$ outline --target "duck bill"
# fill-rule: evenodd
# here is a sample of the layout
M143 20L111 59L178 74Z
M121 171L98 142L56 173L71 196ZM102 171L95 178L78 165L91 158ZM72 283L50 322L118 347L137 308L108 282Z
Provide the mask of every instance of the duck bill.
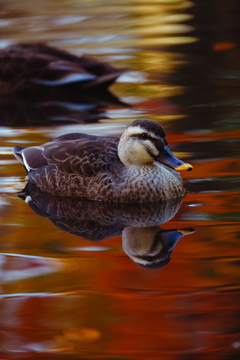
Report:
M195 232L193 228L186 228L182 229L173 229L164 231L161 233L161 237L168 251L172 251L175 246L181 237L191 234Z
M189 164L182 161L175 157L168 146L165 146L158 157L156 157L156 160L172 168L172 169L180 171L183 170L191 171L193 167Z

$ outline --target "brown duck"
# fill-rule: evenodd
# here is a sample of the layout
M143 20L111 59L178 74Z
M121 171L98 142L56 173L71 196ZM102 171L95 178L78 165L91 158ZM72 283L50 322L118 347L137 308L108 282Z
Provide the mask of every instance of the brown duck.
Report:
M176 158L169 149L164 130L158 123L146 119L134 120L128 125L120 138L114 137L93 136L79 133L67 134L59 137L42 145L25 148L15 147L14 152L15 156L25 167L28 173L29 180L38 186L44 191L58 195L113 202L153 202L184 195L185 191L181 177L177 170L191 170L192 166Z
M5 126L14 126L21 127L27 125L40 126L48 126L69 123L76 123L94 122L102 118L107 118L102 109L111 106L128 106L111 93L108 88L124 71L95 59L83 56L77 56L59 49L42 44L16 44L0 50L0 125Z
M101 88L105 89L114 82L119 75L124 72L98 60L83 56L77 56L53 47L42 44L16 44L8 47L0 51L0 92L5 93L24 96L29 95L29 96L46 94L46 90L50 90L57 87L66 88L75 84L86 92Z

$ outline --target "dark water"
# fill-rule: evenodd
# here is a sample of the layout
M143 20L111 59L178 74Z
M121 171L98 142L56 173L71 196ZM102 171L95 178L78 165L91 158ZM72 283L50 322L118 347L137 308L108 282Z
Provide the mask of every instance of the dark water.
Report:
M173 359L235 359L239 356L240 342L240 307L239 303L240 267L240 213L239 209L240 97L240 6L238 0L184 1L94 1L22 1L0 0L1 48L13 43L42 41L74 53L90 55L123 69L129 69L110 89L120 101L131 105L109 104L95 109L104 113L105 119L87 124L38 126L30 122L20 127L25 112L14 113L17 126L6 126L6 116L1 115L1 156L0 198L1 238L0 273L1 278L0 323L0 353L2 359ZM61 134L78 131L94 134L121 134L126 124L135 119L144 117L160 122L166 131L171 148L177 156L193 165L193 172L183 174L188 192L181 204L176 202L166 207L128 209L116 207L106 208L101 204L93 209L87 204L61 204L36 192L34 196L39 210L17 196L26 183L24 170L12 155L12 146L39 144ZM148 227L159 233L158 247L163 242L167 243L166 260L160 269L150 270L133 261L135 255L150 246ZM139 238L138 242L131 242L126 229L133 226Z

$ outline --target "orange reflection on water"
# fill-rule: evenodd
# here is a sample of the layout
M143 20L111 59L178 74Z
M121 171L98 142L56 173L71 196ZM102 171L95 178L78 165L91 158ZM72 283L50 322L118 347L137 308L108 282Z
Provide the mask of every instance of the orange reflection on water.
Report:
M142 1L81 1L69 0L34 2L29 0L19 3L15 1L2 2L1 22L3 33L2 44L12 42L48 41L58 47L70 50L77 54L85 53L136 73L133 77L126 75L125 82L115 84L112 91L133 106L123 107L112 105L110 109L103 109L111 117L100 124L82 125L72 130L102 134L120 134L127 122L142 117L161 122L166 130L169 143L175 154L193 165L193 172L182 172L188 192L181 207L172 220L161 225L162 229L196 229L187 236L181 237L169 254L170 260L166 266L155 270L149 270L134 262L123 250L122 235L112 236L100 241L93 241L59 230L49 218L37 216L15 192L22 190L26 182L24 168L14 160L11 149L15 145L26 146L43 143L52 137L71 131L72 127L45 127L1 128L1 195L0 199L1 233L0 273L1 279L0 310L0 354L2 359L113 359L117 358L179 360L185 359L224 360L237 359L240 347L239 307L239 261L240 257L239 236L239 106L239 6L237 0L226 4L215 1L153 1L148 4Z

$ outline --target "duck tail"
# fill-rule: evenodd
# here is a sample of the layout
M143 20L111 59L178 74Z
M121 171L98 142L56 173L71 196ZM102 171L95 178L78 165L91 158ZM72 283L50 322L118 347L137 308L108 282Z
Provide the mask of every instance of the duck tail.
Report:
M22 150L26 148L25 147L15 146L13 149L13 151L14 155L19 162L23 164Z
M83 85L84 89L97 88L102 88L107 89L120 75L124 72L122 71L117 71L115 72L110 74L106 74L98 77L98 78L88 82Z

